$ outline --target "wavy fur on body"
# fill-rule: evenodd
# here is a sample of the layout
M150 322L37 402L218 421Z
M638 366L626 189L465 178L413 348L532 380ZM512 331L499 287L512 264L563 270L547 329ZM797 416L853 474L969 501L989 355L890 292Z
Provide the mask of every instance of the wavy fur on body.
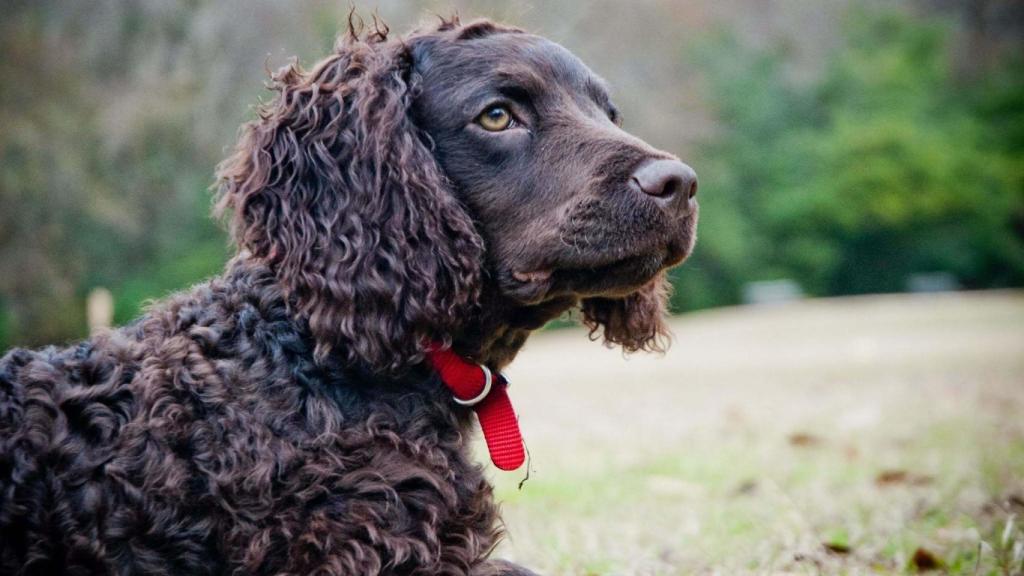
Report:
M0 521L0 572L7 574L110 573L173 574L465 574L478 565L496 541L496 512L479 467L467 460L462 433L465 415L457 415L436 379L424 376L389 382L316 363L310 334L293 321L276 280L266 267L237 262L223 278L161 303L136 324L70 348L11 352L0 365L0 468L3 488Z
M10 351L0 361L0 574L529 575L526 569L488 558L500 535L498 514L481 467L470 460L471 412L453 404L444 384L422 363L428 340L451 345L463 356L499 369L512 359L533 329L575 307L593 332L630 350L657 349L665 339L666 268L683 260L693 244L696 208L661 196L657 201L629 187L632 173L647 162L674 158L619 130L601 81L559 45L491 22L447 22L396 41L379 28L361 36L353 29L332 54L308 71L291 64L272 76L276 96L243 130L235 151L219 168L218 210L231 214L230 229L239 251L222 276L155 304L136 322L67 348ZM516 103L517 132L487 134L473 122L485 97L511 81L534 86L531 112ZM591 100L566 100L584 91Z

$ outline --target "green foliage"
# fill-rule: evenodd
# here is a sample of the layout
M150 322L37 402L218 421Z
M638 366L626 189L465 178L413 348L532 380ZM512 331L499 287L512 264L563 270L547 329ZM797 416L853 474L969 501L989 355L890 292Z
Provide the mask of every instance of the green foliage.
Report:
M954 73L944 26L915 20L900 12L852 12L847 19L843 41L827 59L825 72L817 81L804 86L788 78L782 51L752 52L726 34L704 41L695 54L707 75L723 130L697 161L702 177L701 239L691 268L681 270L677 284L677 307L686 308L734 302L743 282L782 277L796 278L810 293L826 295L900 290L913 272L949 271L966 287L1018 285L1024 282L1024 241L1020 225L1024 208L1021 179L1024 151L1024 91L1009 71L989 71L981 83L961 84Z
M227 256L228 247L225 241L217 240L191 246L177 257L157 260L154 264L123 282L115 293L115 299L117 303L114 321L118 324L126 323L136 317L148 301L185 289L191 285L219 273Z
M95 174L96 142L91 111L78 97L83 88L65 62L38 59L37 54L44 52L31 10L19 14L16 10L0 21L0 49L6 56L0 60L0 78L8 79L0 93L0 208L0 294L3 298L4 338L7 342L39 343L63 340L84 330L83 304L75 291L83 269L84 254L75 236L83 230L107 226L92 208L110 193ZM63 101L37 98L37 94L55 94ZM90 188L93 201L73 190Z
M4 302L0 299L0 350L5 350L8 346L9 334L10 330L9 323L9 314Z
M1024 58L1008 59L966 69L951 48L951 26L900 13L852 11L834 51L814 58L823 68L797 74L790 44L753 51L730 34L720 33L701 42L684 64L697 63L717 118L715 137L691 161L702 177L700 241L689 264L673 272L677 311L739 302L745 282L793 277L814 295L900 290L912 272L947 271L968 287L1024 285ZM115 322L130 321L145 303L219 272L228 253L223 231L208 218L211 175L247 108L261 93L262 73L292 54L322 54L345 23L347 10L306 3L308 10L273 2L253 2L244 27L234 6L205 0L107 7L97 0L68 3L42 0L11 4L0 21L0 193L0 348L71 340L85 335L84 298L99 285L115 294ZM663 126L665 118L643 98L643 88L659 85L625 57L625 75L613 79L625 111L632 97L639 126ZM566 40L583 48L620 22L581 19ZM672 59L684 34L653 39L647 59ZM622 7L608 0L586 9L607 16ZM499 15L503 5L484 2L478 7ZM668 12L642 11L674 25ZM675 81L690 84L695 76L684 72Z
M95 286L104 286L115 292L116 321L124 322L138 314L142 301L188 285L219 270L226 257L226 240L209 217L209 185L217 152L198 146L187 126L194 103L188 100L190 80L161 79L158 89L139 95L118 92L117 104L108 106L98 97L113 84L130 84L124 77L129 71L120 57L90 57L73 42L75 50L43 32L55 13L52 6L43 3L16 5L0 24L0 47L11 57L0 60L0 74L8 88L0 92L0 204L18 208L0 211L0 331L0 348L66 341L85 335L85 296ZM141 23L130 10L123 15L126 44L144 42L133 29ZM108 43L123 50L121 41Z

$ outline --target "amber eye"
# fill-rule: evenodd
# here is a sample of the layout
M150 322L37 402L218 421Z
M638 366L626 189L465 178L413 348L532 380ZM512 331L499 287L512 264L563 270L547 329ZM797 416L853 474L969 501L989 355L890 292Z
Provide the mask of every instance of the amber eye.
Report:
M500 105L495 105L485 110L477 119L477 123L486 130L496 132L506 130L514 125L514 121L510 112L507 107Z

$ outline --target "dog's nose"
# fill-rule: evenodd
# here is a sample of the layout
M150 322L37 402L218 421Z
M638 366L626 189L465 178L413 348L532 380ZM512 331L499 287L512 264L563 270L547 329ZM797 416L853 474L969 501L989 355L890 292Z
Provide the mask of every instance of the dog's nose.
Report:
M641 192L657 199L666 205L678 203L691 209L697 193L697 176L695 171L688 165L680 161L672 159L660 159L643 163L632 175L631 184Z

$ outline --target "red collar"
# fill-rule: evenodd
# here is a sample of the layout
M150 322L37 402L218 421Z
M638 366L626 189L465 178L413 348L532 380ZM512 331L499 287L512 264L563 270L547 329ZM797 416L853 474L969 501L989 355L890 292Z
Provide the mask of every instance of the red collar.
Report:
M524 445L517 418L507 392L508 381L502 373L493 374L486 366L467 362L449 349L443 349L439 344L432 344L426 356L452 394L457 403L472 408L477 415L492 461L499 469L507 471L515 470L523 464L525 457Z

